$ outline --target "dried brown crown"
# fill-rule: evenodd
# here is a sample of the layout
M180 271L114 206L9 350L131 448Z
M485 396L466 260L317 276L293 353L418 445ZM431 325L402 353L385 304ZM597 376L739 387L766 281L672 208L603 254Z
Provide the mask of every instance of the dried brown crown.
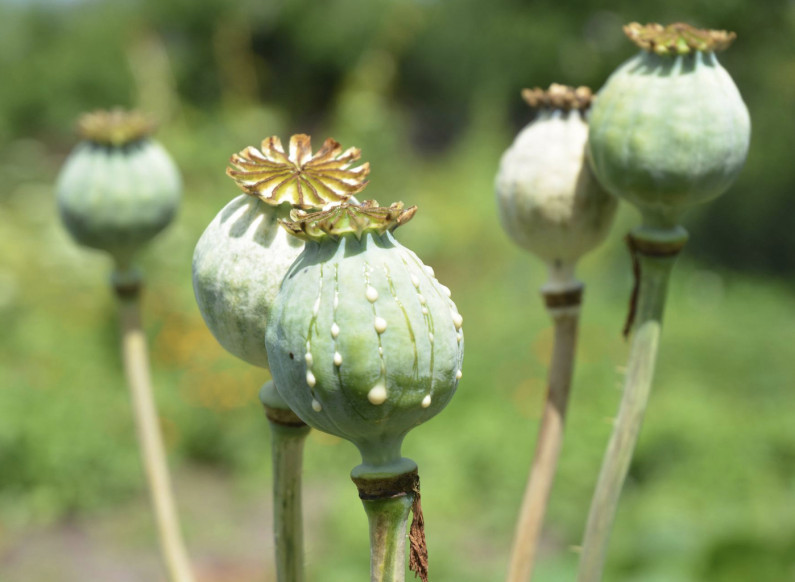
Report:
M119 147L151 136L157 126L150 117L138 111L129 111L119 108L115 108L111 110L100 110L83 114L78 121L77 128L81 138L96 144Z
M343 203L326 210L310 213L297 209L291 212L291 220L281 220L282 225L292 234L300 238L318 242L328 238L338 239L342 236L352 234L358 239L366 232L375 232L382 234L387 231L391 231L409 221L418 209L415 205L405 210L403 202L397 202L387 207L381 207L376 200L366 200L361 204Z
M522 96L531 108L538 109L553 109L567 111L575 110L583 112L589 109L593 99L593 95L591 89L585 86L575 87L552 83L547 91L540 88L528 89L522 89Z
M644 25L635 22L624 26L624 33L641 49L661 55L683 55L699 51L704 52L715 52L727 49L736 38L736 33L723 30L698 29L686 23L676 23L665 26L652 23Z
M270 204L276 205L287 202L298 208L319 208L331 203L343 202L365 188L370 168L368 162L354 168L349 167L360 158L360 149L350 148L343 152L341 145L331 138L326 139L321 148L313 155L311 148L311 137L302 133L291 136L288 154L284 149L279 138L274 136L263 140L260 151L251 146L232 156L230 162L233 167L226 172L245 193L257 197Z

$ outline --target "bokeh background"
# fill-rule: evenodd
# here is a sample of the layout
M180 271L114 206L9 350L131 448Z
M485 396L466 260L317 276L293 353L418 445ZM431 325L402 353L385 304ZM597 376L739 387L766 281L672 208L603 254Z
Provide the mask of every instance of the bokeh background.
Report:
M161 119L159 137L184 174L184 198L178 221L141 257L148 281L144 306L159 404L189 547L204 582L271 580L269 431L256 395L267 374L237 361L219 347L204 326L191 295L191 251L203 228L238 190L223 173L230 154L269 136L304 132L361 147L372 168L368 197L420 205L416 218L398 233L452 290L467 325L466 359L459 393L444 413L408 436L404 452L420 464L433 581L481 582L503 579L515 517L534 445L552 336L537 290L546 277L541 264L512 245L497 224L492 183L501 153L531 116L519 96L520 88L558 82L599 88L611 71L636 51L620 31L626 21L680 21L738 32L736 44L720 57L748 103L753 123L752 145L744 173L724 197L686 216L692 239L675 271L655 388L614 531L606 580L626 582L787 582L795 580L795 167L795 4L788 0L674 0L655 4L630 1L412 0L0 0L0 579L7 582L163 580L118 352L116 310L108 285L110 263L103 255L75 247L58 223L52 184L75 139L73 124L82 111L119 105L140 107ZM624 207L608 242L580 265L587 289L567 439L546 527L538 581L572 581L587 508L617 405L627 347L620 334L631 287L630 261L621 237L639 218ZM347 473L359 460L350 444L313 432L307 445L305 483L309 580L327 582L365 580L368 572L366 520Z

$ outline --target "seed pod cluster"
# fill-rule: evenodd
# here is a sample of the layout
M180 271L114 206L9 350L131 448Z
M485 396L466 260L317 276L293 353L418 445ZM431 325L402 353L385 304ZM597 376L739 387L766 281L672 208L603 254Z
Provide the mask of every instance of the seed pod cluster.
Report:
M346 200L365 186L369 163L350 168L360 158L360 150L353 148L343 151L339 143L331 139L326 140L320 150L313 154L309 135L293 135L287 152L276 136L263 140L260 151L250 146L232 157L227 173L245 193L230 201L216 216L199 239L193 255L193 283L196 300L207 326L222 346L234 355L253 365L268 368L268 358L264 343L265 330L275 298L284 275L303 249L303 242L279 226L277 219L287 217L292 207L314 208Z

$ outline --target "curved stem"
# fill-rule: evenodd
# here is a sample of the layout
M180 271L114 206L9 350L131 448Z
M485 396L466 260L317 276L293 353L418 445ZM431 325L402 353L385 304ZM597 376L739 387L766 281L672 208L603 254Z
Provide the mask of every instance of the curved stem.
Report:
M161 544L161 551L172 582L193 582L194 578L180 530L157 413L153 396L148 362L146 340L141 324L140 303L137 291L132 292L128 290L124 293L119 292L123 359L126 378L130 388L141 454L147 477Z
M304 424L291 411L278 411L293 416L295 420L291 422L282 415L274 415L271 409L267 409L272 438L273 490L274 513L273 524L275 545L277 582L305 582L304 565L303 528L301 483L303 448L310 428Z
M363 499L362 502L368 517L370 529L371 561L371 582L405 582L405 562L406 530L408 517L414 500L414 495L409 493L402 493L393 497L376 499Z
M550 307L549 312L554 322L554 345L548 380L548 391L541 422L535 453L518 519L512 548L507 582L527 582L531 577L537 552L545 514L554 480L563 439L565 417L573 372L579 316L579 294L576 299L577 304L567 307ZM546 292L547 301L562 294ZM576 288L581 292L582 285Z
M601 580L608 547L610 533L617 509L619 499L639 434L650 391L656 359L669 278L678 251L684 241L675 249L665 248L659 241L644 240L644 248L642 252L635 247L636 258L639 262L640 270L639 301L635 320L622 400L598 479L587 522L577 582L597 582ZM660 253L655 256L654 246L659 245ZM637 243L642 239L637 235Z

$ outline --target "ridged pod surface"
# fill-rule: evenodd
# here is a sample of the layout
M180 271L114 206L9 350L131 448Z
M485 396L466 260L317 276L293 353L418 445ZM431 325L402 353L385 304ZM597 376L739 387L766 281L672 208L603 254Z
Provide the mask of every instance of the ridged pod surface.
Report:
M449 289L437 281L432 270L393 237L389 229L372 230L366 225L361 231L323 237L310 229L305 249L289 271L281 287L265 337L276 386L292 410L312 427L348 439L360 449L365 467L386 469L401 466L400 447L406 432L439 413L451 399L461 377L463 345L462 319L450 297Z
M211 333L226 350L250 364L268 368L268 358L264 343L265 331L282 279L303 248L303 241L288 234L277 222L288 215L292 204L301 205L322 204L346 199L363 187L369 167L365 164L348 171L348 166L360 156L359 150L353 148L343 152L338 143L329 139L313 157L309 136L299 134L292 137L287 153L276 136L263 140L261 152L250 147L233 156L227 172L245 193L228 203L215 217L199 239L193 255L193 287L199 309Z
M119 133L119 139L107 139L89 131L69 156L57 180L56 193L59 211L66 228L79 244L110 253L121 267L126 268L138 250L168 225L175 215L180 198L181 181L177 168L168 153L141 128L140 132ZM102 129L130 123L129 114L118 112L99 112L87 117Z
M626 33L644 49L614 72L597 95L590 116L589 155L595 174L606 189L639 207L648 222L670 226L687 207L717 197L731 185L744 164L750 141L750 120L748 111L731 77L718 62L714 50L725 48L734 36L716 31L700 31L686 25L672 25L668 27L628 25Z
M505 230L518 245L530 251L549 264L572 265L584 254L602 242L608 233L617 205L616 199L604 190L596 180L585 158L585 150L588 137L588 125L584 117L590 102L590 92L575 101L578 93L573 89L554 84L549 91L530 91L524 96L539 108L538 116L520 132L511 146L502 157L495 183L500 219ZM566 94L574 102L567 108ZM581 94L585 88L578 88Z

